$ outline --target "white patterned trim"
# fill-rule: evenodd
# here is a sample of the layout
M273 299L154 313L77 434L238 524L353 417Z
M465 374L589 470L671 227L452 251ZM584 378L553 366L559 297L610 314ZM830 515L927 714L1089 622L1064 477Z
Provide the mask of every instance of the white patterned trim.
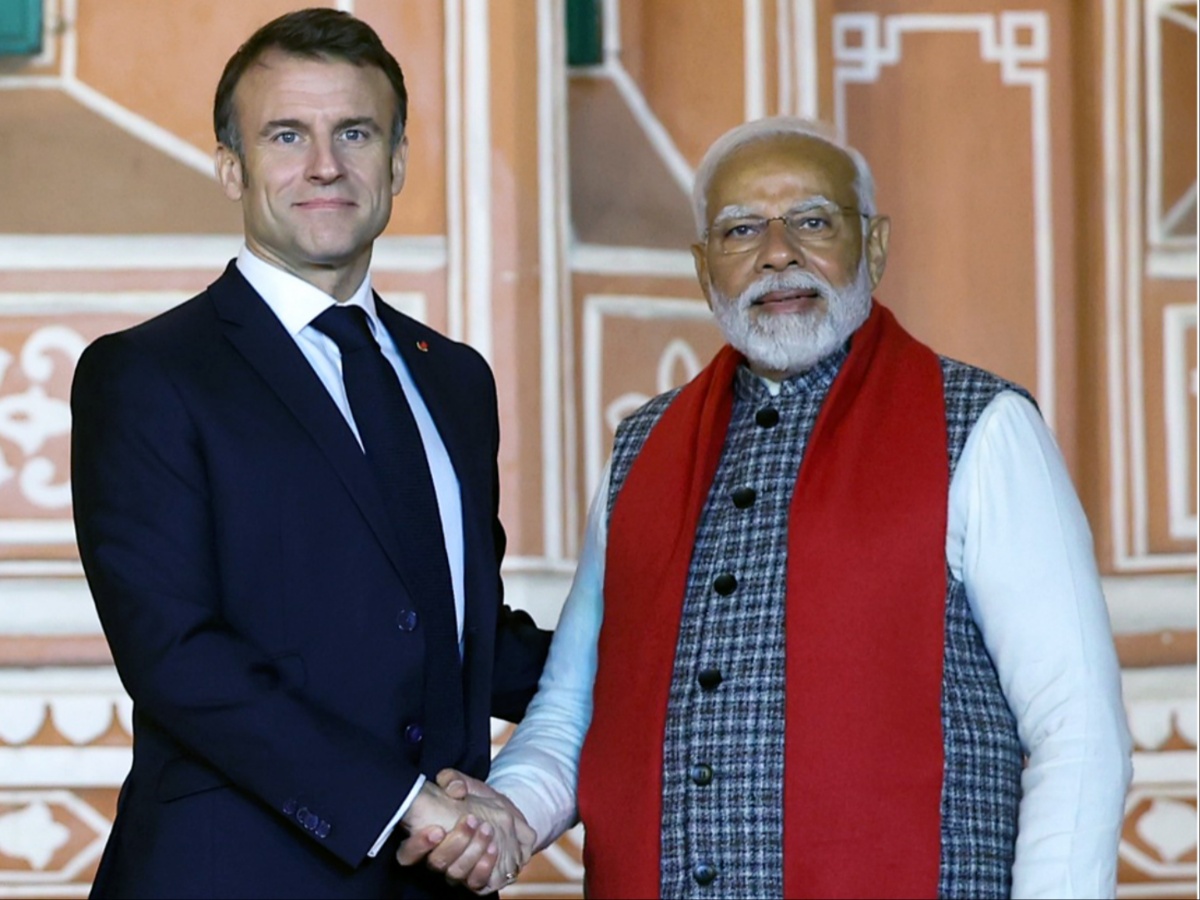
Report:
M1035 305L1037 344L1037 395L1043 418L1054 428L1056 405L1054 293L1052 264L1054 259L1052 216L1048 75L1044 68L1049 52L1049 23L1046 13L1037 11L1005 11L994 14L921 14L882 16L871 13L842 14L834 16L834 87L835 121L841 133L846 134L845 85L875 83L883 67L900 63L904 34L920 32L977 32L982 60L1000 64L1002 84L1030 88L1033 186ZM847 40L852 34L858 37L857 44Z
M1123 21L1118 0L1103 0L1103 98L1102 111L1104 182L1105 329L1107 337L1107 382L1111 471L1113 564L1118 572L1152 571L1175 568L1195 570L1195 553L1151 552L1149 545L1149 515L1142 317L1143 239L1140 218L1143 209L1141 181L1141 102L1139 78L1121 78L1121 71L1138 72L1140 64L1141 0L1127 0Z
M594 294L586 296L583 301L583 352L585 471L587 496L593 496L598 486L607 450L604 439L605 417L602 390L604 355L603 331L606 319L613 318L711 321L712 315L705 302L692 299L643 296Z

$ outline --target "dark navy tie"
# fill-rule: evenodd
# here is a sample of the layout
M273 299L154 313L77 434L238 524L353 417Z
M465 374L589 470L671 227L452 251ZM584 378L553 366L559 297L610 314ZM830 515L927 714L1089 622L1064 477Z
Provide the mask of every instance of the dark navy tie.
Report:
M341 352L343 379L352 414L368 461L404 547L404 556L421 561L410 569L421 582L410 587L419 595L414 598L427 614L444 622L446 609L454 610L453 595L440 514L426 454L415 419L396 372L372 335L366 310L354 305L334 305L313 320L312 325L335 341ZM457 648L456 627L453 641Z

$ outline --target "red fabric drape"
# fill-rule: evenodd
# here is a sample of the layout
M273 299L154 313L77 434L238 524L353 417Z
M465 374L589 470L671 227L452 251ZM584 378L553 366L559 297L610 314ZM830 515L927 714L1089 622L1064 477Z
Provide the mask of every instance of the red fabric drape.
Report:
M938 877L943 749L940 714L946 580L944 555L949 477L941 370L936 355L903 331L890 312L877 304L858 333L816 421L789 510L786 615L787 660L783 877L785 897L935 897ZM721 455L732 408L732 378L741 358L728 346L677 396L645 443L615 503L610 522L594 712L580 762L579 806L586 829L585 863L590 897L657 897L660 884L662 765L667 701L695 532ZM737 848L723 848L714 865L736 865Z

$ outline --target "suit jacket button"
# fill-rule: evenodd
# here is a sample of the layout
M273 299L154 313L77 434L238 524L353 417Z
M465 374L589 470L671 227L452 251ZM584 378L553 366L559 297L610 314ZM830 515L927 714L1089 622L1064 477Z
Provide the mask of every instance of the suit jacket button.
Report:
M412 744L419 744L423 739L423 730L420 724L414 723L408 725L405 729L404 734L405 740Z
M323 839L327 837L331 829L330 823L324 820L321 820L316 829L315 833L318 838Z
M404 632L411 632L416 629L419 619L417 611L404 609L397 613L396 618L397 627Z
M294 799L287 800L282 808L282 812L286 815L290 816L296 812L297 804Z
M309 812L304 821L304 827L310 831L315 831L320 822L320 818L315 813Z
M303 826L306 821L309 814L309 809L305 806L301 806L295 812L295 820Z
M711 884L717 877L718 873L716 867L707 862L703 862L695 866L693 873L694 880L701 886L705 886Z
M689 774L692 781L698 786L706 786L712 783L714 775L712 767L707 764L696 764L691 767Z

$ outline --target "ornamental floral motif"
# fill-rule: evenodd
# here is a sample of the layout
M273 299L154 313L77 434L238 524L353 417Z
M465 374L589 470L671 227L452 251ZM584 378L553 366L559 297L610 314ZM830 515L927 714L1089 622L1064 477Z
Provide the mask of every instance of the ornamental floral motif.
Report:
M39 328L31 334L17 356L0 348L0 488L13 480L28 502L43 509L62 509L70 505L70 486L67 473L43 451L50 440L69 433L71 421L67 400L48 394L47 385L61 365L73 367L86 345L84 338L73 329L58 324ZM10 393L5 390L8 376L18 368L30 385L21 393ZM5 453L7 447L15 447L17 454Z

